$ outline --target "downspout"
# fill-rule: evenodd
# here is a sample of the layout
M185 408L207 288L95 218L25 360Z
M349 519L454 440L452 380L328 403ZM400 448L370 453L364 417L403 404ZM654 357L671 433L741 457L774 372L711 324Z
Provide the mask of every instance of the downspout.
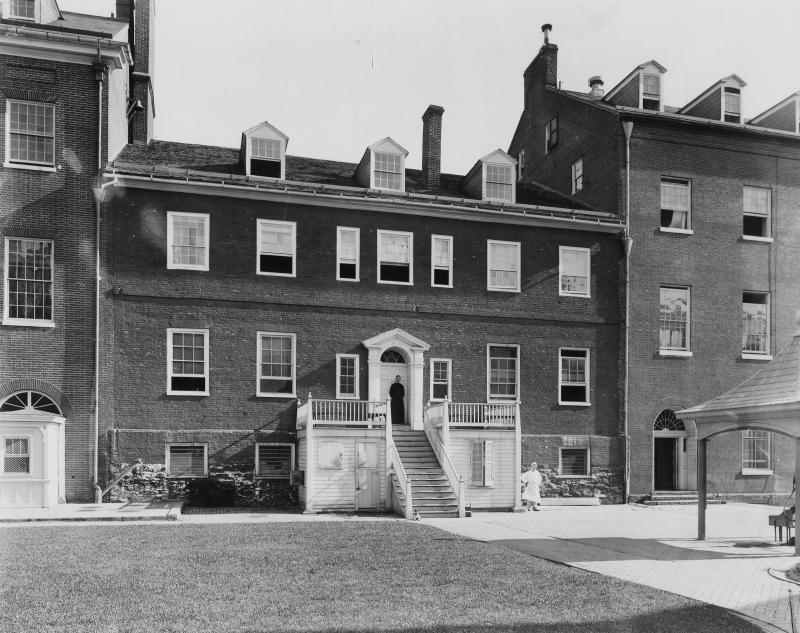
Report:
M633 243L630 233L630 143L633 126L633 122L629 120L622 122L626 145L625 169L626 173L625 208L623 243L625 257L625 306L624 329L624 377L623 400L623 415L625 450L624 489L624 502L627 504L630 490L630 445L628 412L629 406L629 362L630 328L630 255Z

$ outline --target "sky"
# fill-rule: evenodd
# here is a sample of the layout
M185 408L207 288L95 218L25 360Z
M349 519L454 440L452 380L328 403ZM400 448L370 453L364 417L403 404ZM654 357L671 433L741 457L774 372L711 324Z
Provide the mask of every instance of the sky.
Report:
M463 174L481 157L497 148L507 149L521 113L523 93L522 73L543 44L541 24L553 24L550 41L558 45L558 77L563 88L588 92L588 77L600 74L608 91L640 63L654 59L668 69L663 81L664 103L681 107L721 78L735 73L748 84L742 94L743 116L751 118L800 89L795 41L800 12L799 0L378 0L157 0L154 85L156 104L155 138L238 148L242 131L266 119L289 137L288 154L358 163L367 146L389 135L409 151L406 167L421 167L422 114L430 103L443 106L442 171ZM114 0L58 0L61 10L109 16L115 9Z

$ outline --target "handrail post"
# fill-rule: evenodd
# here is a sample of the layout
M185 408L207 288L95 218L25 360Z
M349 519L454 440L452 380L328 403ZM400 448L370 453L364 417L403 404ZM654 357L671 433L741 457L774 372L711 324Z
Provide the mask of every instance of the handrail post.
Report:
M314 475L313 462L314 448L313 400L310 392L307 401L306 430L306 455L305 490L306 494L305 513L313 513L313 491Z
M465 518L465 509L464 486L464 481L462 476L459 476L458 481L458 518Z
M385 506L394 510L391 496L392 484L391 480L392 462L392 454L391 450L393 445L392 426L390 411L389 400L387 397L386 413L384 417L385 421L385 473L386 477L385 494L386 495Z
M522 457L521 434L521 422L520 407L521 403L518 399L515 403L515 437L516 453L515 457L516 467L516 475L517 480L522 476ZM514 511L522 511L521 488L518 480L514 487L515 492Z
M412 495L411 480L410 476L407 476L405 495L406 506L405 509L405 517L408 521L413 519L413 504Z
M449 431L449 397L445 397L443 405L442 426L442 444L445 452L449 453L450 442Z

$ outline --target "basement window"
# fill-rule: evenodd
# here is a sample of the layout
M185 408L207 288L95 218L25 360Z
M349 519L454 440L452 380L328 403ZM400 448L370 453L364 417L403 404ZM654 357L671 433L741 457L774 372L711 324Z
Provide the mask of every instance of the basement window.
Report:
M166 450L166 466L167 476L179 478L198 478L207 476L208 471L207 458L207 445L203 444L168 444Z
M295 460L295 445L288 443L265 443L256 445L255 468L255 477L265 479L289 480L291 471L294 470Z
M559 472L562 477L585 477L589 476L589 448L567 448L561 447L559 455Z

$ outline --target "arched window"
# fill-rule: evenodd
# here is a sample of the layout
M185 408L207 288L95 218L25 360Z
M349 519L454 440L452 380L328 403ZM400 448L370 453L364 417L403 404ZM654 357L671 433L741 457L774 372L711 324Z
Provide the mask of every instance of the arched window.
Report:
M406 362L405 358L398 351L394 350L387 350L381 355L380 362L391 363L405 364Z
M654 426L654 431L685 431L686 429L683 421L677 419L673 411L665 408L657 417Z
M32 391L22 391L8 396L0 405L0 412L39 411L61 415L59 407L47 396L38 392Z

